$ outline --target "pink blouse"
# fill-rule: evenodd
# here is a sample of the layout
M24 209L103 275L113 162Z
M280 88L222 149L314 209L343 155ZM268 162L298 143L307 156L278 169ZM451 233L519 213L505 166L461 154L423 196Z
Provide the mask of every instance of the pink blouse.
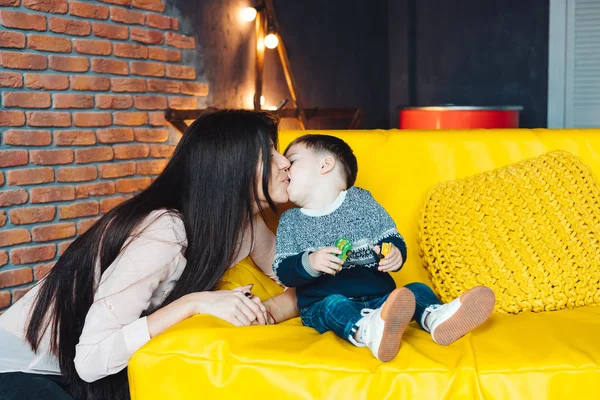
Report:
M81 379L92 382L118 372L126 367L130 356L151 339L146 318L139 316L145 311L152 313L170 293L186 266L186 260L183 255L187 242L183 222L178 216L165 210L158 210L149 214L137 229L140 234L126 244L120 254L101 276L96 277L98 284L93 303L86 316L85 323L79 342L76 347L75 366ZM37 353L33 352L25 339L26 323L39 287L35 286L21 299L0 316L0 372L21 372L48 374L60 374L57 357L49 351L50 331L44 335ZM249 255L260 269L274 280L272 262L275 252L275 236L258 216L255 223L254 243L250 243L250 234L246 236L234 265Z

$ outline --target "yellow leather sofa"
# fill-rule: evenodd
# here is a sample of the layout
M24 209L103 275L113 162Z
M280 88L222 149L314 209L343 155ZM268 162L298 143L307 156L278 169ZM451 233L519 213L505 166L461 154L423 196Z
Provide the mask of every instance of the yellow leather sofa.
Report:
M447 347L436 345L427 334L412 323L406 333L398 356L391 363L380 363L365 348L357 348L330 333L319 335L315 330L302 326L298 319L275 326L233 327L213 317L197 316L182 322L151 341L131 358L129 370L132 399L137 400L160 399L539 399L600 399L600 306L546 313L495 314L480 328ZM518 130L416 131L333 131L353 147L359 162L358 185L371 191L375 198L389 211L408 243L408 262L394 277L399 285L415 281L430 282L421 264L417 240L418 216L425 194L437 182L464 177L558 149L566 150L580 156L600 178L600 130ZM224 288L255 282L254 292L265 299L281 291L246 260L228 272L223 281ZM281 149L303 132L285 131L280 136Z

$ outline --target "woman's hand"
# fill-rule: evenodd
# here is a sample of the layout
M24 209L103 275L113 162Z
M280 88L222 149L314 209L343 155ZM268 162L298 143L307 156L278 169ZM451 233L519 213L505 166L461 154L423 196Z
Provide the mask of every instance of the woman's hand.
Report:
M189 294L184 297L191 308L191 314L207 314L215 316L237 326L247 326L253 324L266 324L268 320L267 312L265 307L257 296L252 295L250 290L253 285L248 285L231 290L209 291Z

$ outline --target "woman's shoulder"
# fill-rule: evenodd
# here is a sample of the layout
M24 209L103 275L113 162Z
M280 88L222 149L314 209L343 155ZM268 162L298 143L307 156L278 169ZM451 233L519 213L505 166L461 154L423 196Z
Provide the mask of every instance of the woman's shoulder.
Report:
M186 233L184 223L179 213L175 210L163 209L159 209L151 212L143 219L136 229L137 232L151 236L155 236L163 240L170 240L179 244L186 244Z

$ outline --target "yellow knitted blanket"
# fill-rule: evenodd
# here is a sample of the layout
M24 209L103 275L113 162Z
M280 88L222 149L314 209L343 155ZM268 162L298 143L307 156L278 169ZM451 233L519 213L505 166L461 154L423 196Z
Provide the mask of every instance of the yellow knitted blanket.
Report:
M425 267L429 272L435 289L445 303L454 299L466 290L478 285L486 285L494 290L497 300L496 311L510 313L529 311L536 312L600 304L600 192L590 169L579 159L568 152L556 151L506 167L460 180L437 184L429 193L422 211L419 229L420 252Z

